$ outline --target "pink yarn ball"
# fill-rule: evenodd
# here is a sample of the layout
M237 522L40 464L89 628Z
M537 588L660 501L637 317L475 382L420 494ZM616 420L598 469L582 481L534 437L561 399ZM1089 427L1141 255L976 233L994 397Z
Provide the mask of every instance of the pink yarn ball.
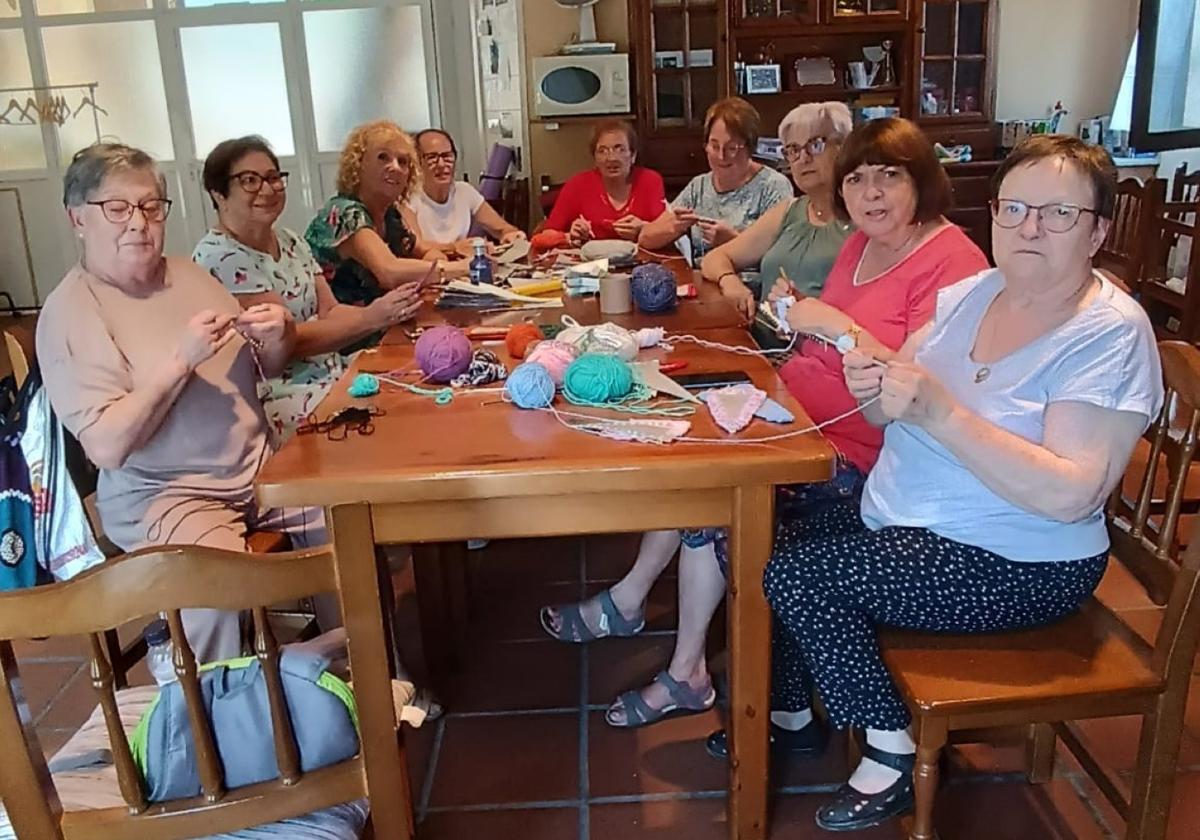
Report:
M539 342L530 349L526 361L541 364L549 373L556 386L561 388L566 370L579 354L578 349L573 345L555 340Z
M415 357L417 364L428 380L438 383L446 383L467 370L472 360L472 349L469 339L458 329L452 326L442 325L426 330L417 340L415 346Z

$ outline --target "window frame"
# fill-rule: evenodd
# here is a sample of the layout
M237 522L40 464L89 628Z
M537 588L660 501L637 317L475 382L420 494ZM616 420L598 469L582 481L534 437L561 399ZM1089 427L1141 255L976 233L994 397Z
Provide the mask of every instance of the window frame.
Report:
M1161 6L1161 0L1141 0L1138 27L1138 46L1134 79L1129 144L1140 151L1162 151L1186 148L1200 147L1200 127L1159 131L1152 131L1149 126Z

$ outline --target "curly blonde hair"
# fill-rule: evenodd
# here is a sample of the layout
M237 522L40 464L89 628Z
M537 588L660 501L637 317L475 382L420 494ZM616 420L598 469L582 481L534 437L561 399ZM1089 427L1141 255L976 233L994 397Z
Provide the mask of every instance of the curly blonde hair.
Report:
M356 196L361 185L362 163L368 147L374 143L399 141L409 165L409 180L398 202L404 202L420 185L421 172L415 146L411 137L392 121L379 120L360 125L351 130L340 156L337 174L337 189L339 194Z

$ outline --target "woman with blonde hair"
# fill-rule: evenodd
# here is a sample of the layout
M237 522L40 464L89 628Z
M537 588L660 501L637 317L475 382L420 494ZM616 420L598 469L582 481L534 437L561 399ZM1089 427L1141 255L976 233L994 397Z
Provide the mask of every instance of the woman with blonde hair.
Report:
M728 97L714 103L707 111L704 124L705 152L711 171L695 176L659 217L642 228L637 242L644 248L655 249L668 245L683 236L688 235L696 263L705 251L730 241L774 206L788 201L793 195L792 185L783 174L751 159L759 138L761 119L755 108L742 98Z
M389 290L406 285L433 282L442 277L465 277L467 266L450 264L444 254L422 243L414 233L418 226L404 203L419 186L420 169L413 141L396 123L381 120L361 125L351 131L339 160L336 195L329 199L306 229L305 238L322 269L335 297L341 302L365 306Z

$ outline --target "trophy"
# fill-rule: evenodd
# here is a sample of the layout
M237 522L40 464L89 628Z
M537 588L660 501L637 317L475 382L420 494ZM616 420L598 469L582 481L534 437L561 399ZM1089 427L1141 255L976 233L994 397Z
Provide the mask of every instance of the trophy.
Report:
M871 65L868 75L877 86L887 87L896 86L896 78L894 72L891 52L893 41L885 38L879 46L873 46L863 47L863 55Z

